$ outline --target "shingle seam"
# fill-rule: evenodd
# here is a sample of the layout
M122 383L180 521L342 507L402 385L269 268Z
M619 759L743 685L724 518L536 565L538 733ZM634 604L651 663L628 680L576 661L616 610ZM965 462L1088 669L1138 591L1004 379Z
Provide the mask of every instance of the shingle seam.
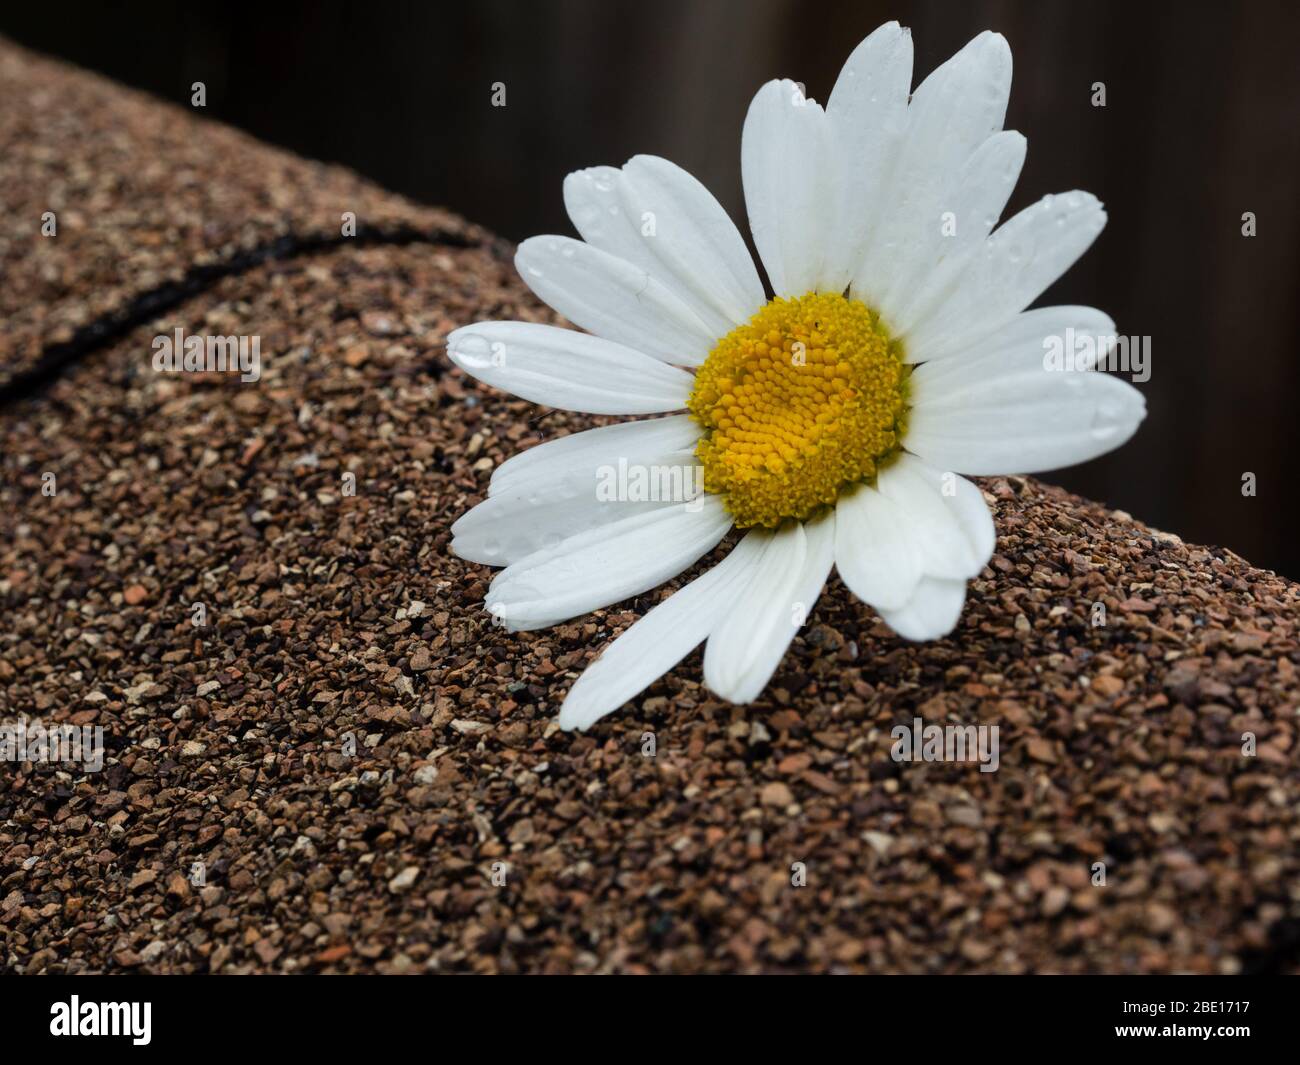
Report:
M78 328L70 339L47 344L35 362L0 384L0 410L34 396L89 356L127 335L130 331L178 307L214 287L218 282L273 262L282 262L306 255L355 246L404 246L421 243L444 247L479 248L492 243L489 238L446 227L423 228L406 224L387 227L358 224L355 235L317 234L286 234L251 248L240 249L215 262L192 265L180 279L170 280L138 294L121 306Z

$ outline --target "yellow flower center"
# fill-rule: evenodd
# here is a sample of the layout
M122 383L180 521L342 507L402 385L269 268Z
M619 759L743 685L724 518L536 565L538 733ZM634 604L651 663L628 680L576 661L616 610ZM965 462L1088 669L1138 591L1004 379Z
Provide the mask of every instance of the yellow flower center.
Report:
M776 298L718 342L698 371L687 409L705 430L695 452L703 466L705 490L721 494L738 527L777 526L786 518L804 520L835 501L845 486L874 478L881 465L899 450L907 407L907 375L900 344L889 336L878 316L862 303L837 294L810 293L794 299Z

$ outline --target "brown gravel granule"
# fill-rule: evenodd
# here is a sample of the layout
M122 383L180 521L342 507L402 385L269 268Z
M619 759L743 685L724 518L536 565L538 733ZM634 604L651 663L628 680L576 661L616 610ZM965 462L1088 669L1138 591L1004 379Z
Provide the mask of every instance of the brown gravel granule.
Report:
M442 354L448 330L483 317L553 320L515 278L508 249L443 212L414 207L351 176L259 146L244 136L5 45L0 48L0 195L14 224L0 233L1 368L21 371L53 343L208 257L283 235L336 232L340 212L459 233L462 242L340 247L247 269L85 357L33 396L11 401L0 418L0 718L103 727L104 768L0 762L0 970L15 972L577 971L1222 972L1300 970L1300 771L1296 768L1298 587L1219 548L1199 547L1029 478L984 479L998 528L998 547L951 638L919 646L897 639L834 579L760 702L734 708L701 687L699 652L586 736L558 732L553 719L573 677L668 588L547 631L510 635L481 611L490 571L449 555L449 524L482 496L492 467L519 449L598 420L537 409L465 379ZM261 336L262 380L151 371L151 338L175 330ZM891 760L892 727L925 722L999 726L1000 768ZM38 236L43 210L59 212L58 237Z

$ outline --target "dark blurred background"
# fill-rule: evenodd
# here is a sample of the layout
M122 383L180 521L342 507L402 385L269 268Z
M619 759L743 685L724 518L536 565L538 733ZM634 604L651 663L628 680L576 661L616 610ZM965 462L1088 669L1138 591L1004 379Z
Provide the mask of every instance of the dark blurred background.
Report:
M823 102L847 53L875 26L894 17L914 30L917 82L982 28L998 29L1011 43L1016 68L1007 124L1029 137L1029 157L1009 213L1050 192L1087 188L1106 202L1111 222L1093 249L1043 300L1091 303L1111 313L1122 333L1153 337L1148 420L1127 448L1088 465L1047 477L1190 540L1229 547L1255 563L1300 578L1300 542L1293 519L1300 388L1300 4L1287 0L1223 3L1116 0L919 0L912 2L769 0L532 0L419 4L297 2L6 4L0 32L188 107L192 82L207 83L207 115L308 156L342 163L411 198L446 205L514 240L540 232L571 232L561 202L561 179L569 170L646 153L666 155L700 177L741 222L740 128L752 92L772 76L792 76ZM495 82L505 83L507 107L490 105ZM1093 83L1105 83L1106 107L1093 107ZM1242 214L1257 218L1257 236L1242 236ZM1242 496L1242 477L1256 474L1257 496Z

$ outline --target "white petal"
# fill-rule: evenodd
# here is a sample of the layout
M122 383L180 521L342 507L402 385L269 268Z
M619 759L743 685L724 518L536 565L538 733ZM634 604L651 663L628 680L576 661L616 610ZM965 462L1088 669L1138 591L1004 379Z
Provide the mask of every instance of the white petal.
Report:
M589 244L636 265L666 286L698 315L716 339L747 320L764 304L764 291L744 240L724 209L702 184L676 164L654 156L636 156L620 170L602 166L570 174L564 182L565 203L574 225Z
M627 599L678 575L718 544L732 523L718 496L710 495L693 502L656 509L569 538L554 547L544 548L506 567L493 581L487 597L488 610L511 630L540 628Z
M1115 377L1099 372L1053 372L1039 368L948 391L941 398L914 407L910 413L905 446L934 466L974 475L1040 472L1080 463L1119 447L1133 435L1146 412L1141 392Z
M709 637L704 660L705 682L715 693L735 703L749 703L758 697L775 671L799 627L803 626L824 586L834 559L834 512L813 521L787 525L775 533L753 531L747 535L767 542L761 560L751 568L744 591Z
M447 337L448 355L459 367L482 381L533 402L562 409L597 414L649 414L683 409L694 383L693 375L632 349L572 330L528 322L481 322L455 330Z
M1023 166L1027 143L1022 133L1004 130L986 139L962 166L929 218L921 218L914 234L917 250L908 256L912 269L897 271L882 298L882 308L888 308L888 319L896 332L905 333L941 306L976 253L981 249L1005 207Z
M1002 129L1009 97L1012 73L1012 57L1008 43L1001 34L985 30L931 73L913 93L909 108L908 155L929 160L934 167L950 170L959 165L980 144L992 134Z
M898 610L880 610L881 617L898 636L913 641L922 641L940 638L951 632L959 620L965 597L965 581L926 577L917 586L912 597L906 606Z
M495 494L518 482L537 477L553 477L614 462L621 456L633 461L633 457L693 449L699 438L701 429L689 414L623 422L571 434L550 440L512 456L492 473L488 494Z
M820 286L831 225L838 204L834 197L838 188L836 160L825 113L818 103L803 96L794 81L769 81L754 97L745 120L742 137L742 179L752 234L773 290L779 296L799 296Z
M1084 253L1104 227L1107 216L1097 198L1083 191L1048 196L1013 217L993 233L959 279L956 288L937 313L918 324L904 339L910 361L921 362L955 355L1005 325L1056 280Z
M906 514L900 507L874 487L863 484L841 495L836 505L835 565L848 588L861 600L877 608L901 608L906 604L923 574L921 553L917 548Z
M969 576L974 577L982 570L992 556L996 545L996 531L992 515L981 490L971 482L953 473L952 482L953 492L942 496L945 505L970 545L974 560L973 565L979 566Z
M853 51L841 71L825 107L834 147L840 158L839 203L836 222L828 236L823 281L826 291L843 292L864 256L869 236L886 206L882 192L905 130L913 59L911 33L893 21L878 28Z
M576 466L550 475L516 479L470 510L453 524L452 551L462 558L489 565L505 566L544 548L555 546L565 539L636 514L697 498L703 491L702 469L691 450L610 457L610 461Z
M901 609L910 601L922 576L959 580L977 575L991 556L996 541L992 517L978 487L953 473L934 469L913 455L904 454L879 474L879 489L864 484L841 496L836 507L836 564L846 584L859 598L880 610Z
M932 73L915 91L907 111L907 131L882 195L881 225L877 227L851 282L854 296L882 310L890 322L889 308L881 304L895 273L931 255L929 244L916 247L916 235L934 224L943 209L938 206L962 163L990 136L1002 128L1010 87L1012 62L1009 47L1000 35L985 31Z
M981 534L977 539L970 534L959 517L959 511L951 504L957 490L959 478L952 472L934 468L905 453L881 472L878 478L879 491L897 505L902 514L915 549L920 554L922 569L927 575L951 579L964 579L978 574L988 559L987 553L981 555L977 550L989 538Z
M519 247L514 260L520 276L538 297L579 327L599 336L675 364L698 365L713 347L713 333L682 300L642 268L581 241L561 236L543 236L527 239Z
M762 541L746 536L723 561L655 607L607 647L576 681L564 701L558 720L562 729L586 729L602 717L618 709L678 663L707 637L723 615L731 608L740 590L746 586L763 549Z
M1046 355L1057 346L1070 347L1086 337L1097 351L1108 351L1115 340L1115 325L1109 316L1092 307L1065 305L1040 308L1023 312L993 334L963 350L955 357L931 361L914 368L910 380L910 393L914 407L942 398L951 390L963 388L1000 376L1043 368Z

